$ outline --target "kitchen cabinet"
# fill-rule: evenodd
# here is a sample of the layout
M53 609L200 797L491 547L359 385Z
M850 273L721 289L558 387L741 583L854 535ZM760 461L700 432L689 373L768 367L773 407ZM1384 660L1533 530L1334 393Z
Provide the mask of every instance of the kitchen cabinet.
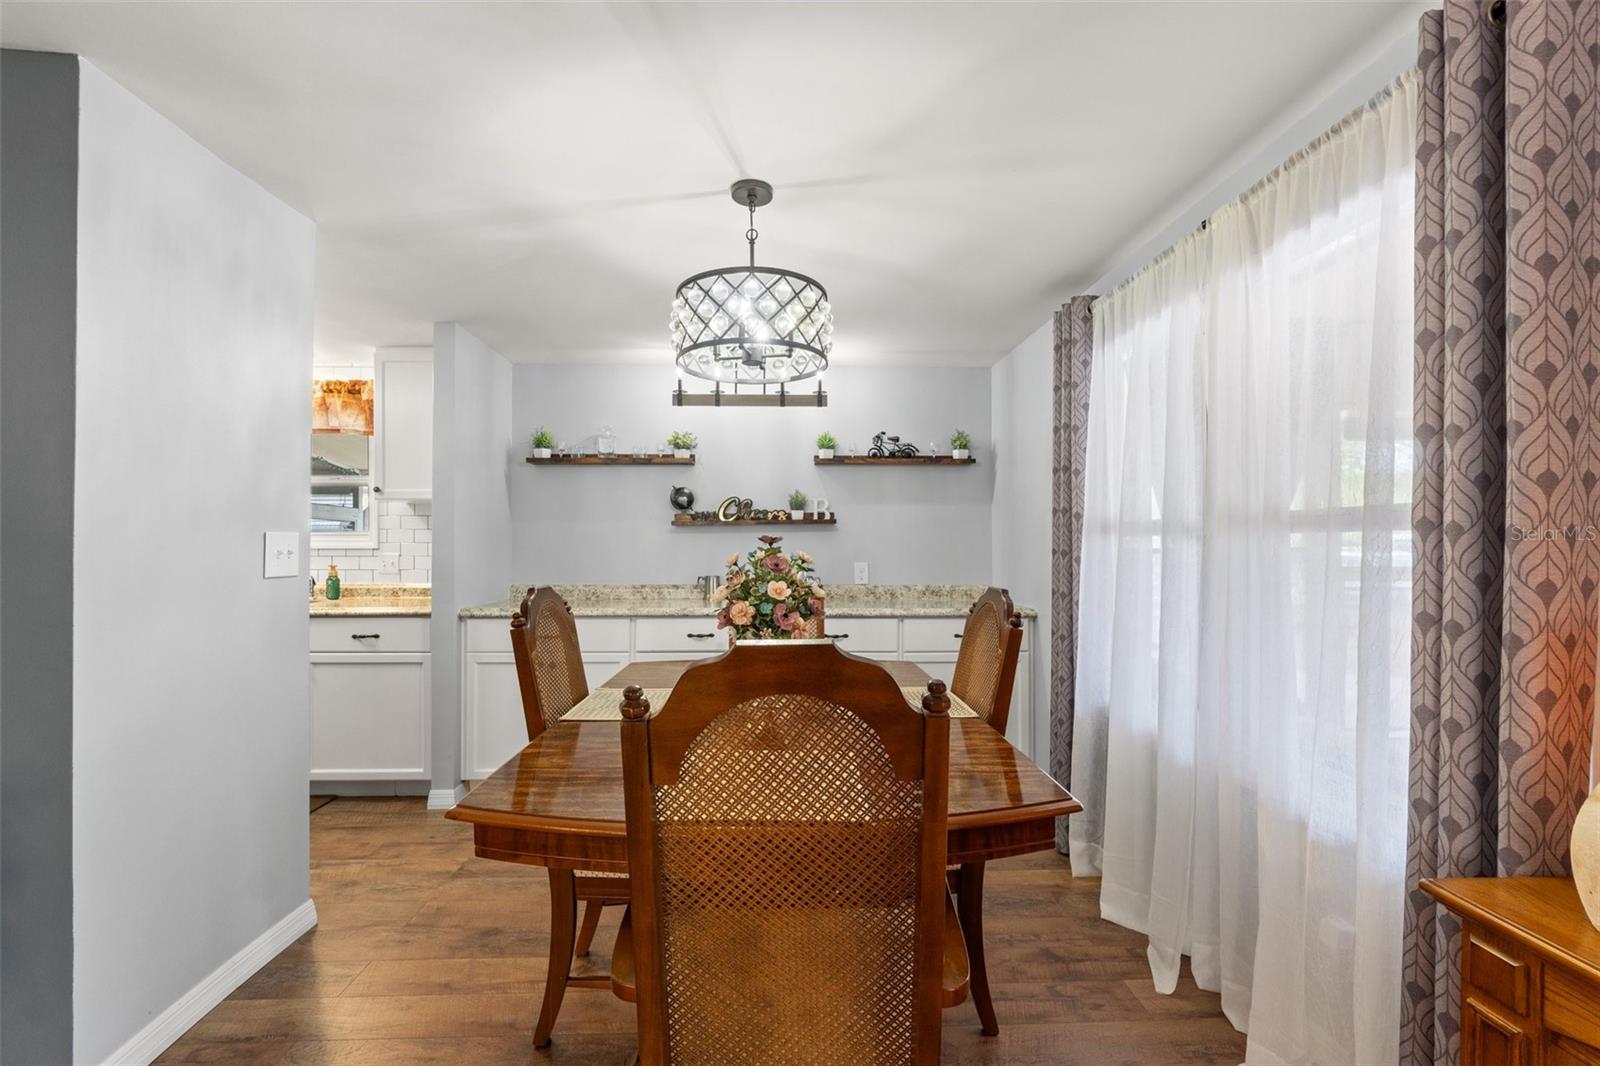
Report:
M374 358L375 402L375 424L373 471L375 491L384 499L430 499L432 495L433 441L433 356L430 348L378 348Z
M427 644L428 618L329 617L311 619L312 730L310 760L312 781L397 780L428 780L431 775L431 659Z
M526 744L526 729L510 646L509 618L469 618L462 621L462 777L469 782L484 779ZM727 633L715 629L715 620L708 616L577 617L576 621L586 679L591 691L598 688L630 662L692 659L715 655L726 648ZM869 657L915 661L932 676L949 682L954 672L963 617L829 617L826 628L846 650ZM1025 754L1030 754L1033 716L1031 659L1034 619L1026 618L1007 737Z

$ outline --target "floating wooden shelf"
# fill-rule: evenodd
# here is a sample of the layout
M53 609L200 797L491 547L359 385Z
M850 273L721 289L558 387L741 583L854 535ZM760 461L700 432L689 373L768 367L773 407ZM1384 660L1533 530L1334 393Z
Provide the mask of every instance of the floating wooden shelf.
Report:
M837 521L836 517L808 517L801 519L766 519L744 518L727 520L711 519L697 519L689 515L679 514L672 517L672 526L684 527L713 528L711 527L750 525L779 526L835 525Z
M618 454L614 455L580 454L563 456L553 455L548 458L527 457L525 461L533 465L694 465L697 460L694 454L687 458L680 458L670 455L650 455Z
M876 456L837 456L833 458L824 458L814 455L814 465L884 465L907 466L951 466L976 465L976 459L972 457L959 459L949 456L880 457Z

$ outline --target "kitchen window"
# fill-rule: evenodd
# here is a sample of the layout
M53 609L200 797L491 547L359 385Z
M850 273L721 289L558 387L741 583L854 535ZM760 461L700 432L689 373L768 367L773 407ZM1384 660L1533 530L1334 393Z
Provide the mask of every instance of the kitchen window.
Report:
M378 544L373 480L372 381L360 380L320 380L314 383L310 462L310 531L314 548L375 548Z

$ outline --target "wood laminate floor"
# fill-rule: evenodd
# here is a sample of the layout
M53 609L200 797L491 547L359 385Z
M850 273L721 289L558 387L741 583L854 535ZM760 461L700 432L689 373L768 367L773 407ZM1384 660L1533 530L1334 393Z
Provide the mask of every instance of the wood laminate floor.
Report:
M423 799L340 799L311 812L311 888L320 922L201 1020L158 1060L164 1063L311 1063L350 1066L406 1063L621 1064L634 1052L633 1008L601 990L569 989L550 1049L531 1047L548 945L548 895L544 870L473 858L470 827L425 810ZM1221 1017L1217 996L1198 990L1186 974L1172 997L1153 992L1142 937L1098 919L1098 880L1072 879L1063 858L1049 853L990 864L986 885L989 973L1002 1033L985 1039L969 1002L945 1014L943 1062L950 1064L1240 1063L1245 1040ZM596 940L593 964L602 968L620 909L612 909Z

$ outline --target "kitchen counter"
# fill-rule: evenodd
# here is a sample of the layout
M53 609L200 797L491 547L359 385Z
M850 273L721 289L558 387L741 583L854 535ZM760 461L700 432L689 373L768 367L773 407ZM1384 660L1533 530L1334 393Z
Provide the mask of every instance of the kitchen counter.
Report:
M827 587L827 618L904 617L963 617L985 588L977 585L872 584ZM554 586L567 601L576 617L710 617L716 613L695 585L560 585ZM527 585L513 585L508 598L468 607L458 612L462 619L509 618L526 593ZM1023 617L1037 617L1033 608L1021 607Z
M310 617L431 617L431 587L421 585L362 585L343 586L339 600L326 600L319 585L316 597L309 604Z

